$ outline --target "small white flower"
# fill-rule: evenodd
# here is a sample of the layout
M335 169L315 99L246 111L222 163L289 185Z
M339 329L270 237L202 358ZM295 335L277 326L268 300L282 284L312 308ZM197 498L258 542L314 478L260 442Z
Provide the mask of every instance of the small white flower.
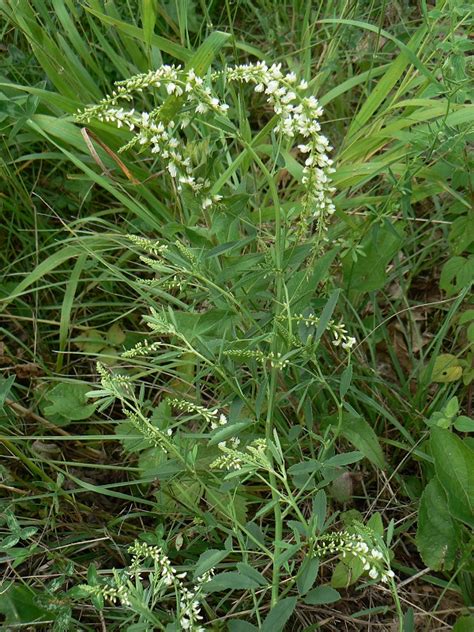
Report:
M374 567L372 567L369 572L369 576L373 579L377 579L379 575L379 574L378 570Z
M229 422L224 414L220 414L219 420L219 424L221 425L225 425Z
M267 94L272 94L277 90L279 85L278 81L274 80L268 83L265 92Z

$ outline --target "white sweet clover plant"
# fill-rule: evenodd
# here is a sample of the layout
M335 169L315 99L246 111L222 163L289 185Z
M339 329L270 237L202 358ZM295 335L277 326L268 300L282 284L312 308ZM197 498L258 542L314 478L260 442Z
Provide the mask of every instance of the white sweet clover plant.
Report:
M220 202L225 191L216 190L212 182L195 175L185 144L184 128L192 126L195 118L223 117L230 121L230 108L221 95L227 83L252 84L256 93L263 94L275 114L274 131L298 148L303 161L301 182L304 190L295 234L301 236L301 227L315 226L320 242L324 240L330 218L334 212L332 179L333 163L328 154L331 149L328 139L322 134L319 121L323 110L314 96L307 96L308 84L291 72L284 73L280 64L270 65L261 62L232 67L200 77L191 69L165 65L158 69L118 83L111 95L77 115L78 122L98 120L126 128L134 135L121 151L136 148L147 149L163 162L178 194L186 187L199 199L203 212ZM230 427L226 404L210 406L192 401L187 397L167 396L166 401L173 419L167 426L154 423L144 410L142 397L135 394L134 379L98 364L101 387L89 394L100 399L103 408L118 399L126 418L154 448L179 462L193 480L199 475L195 466L198 443L216 445L220 455L210 463L209 471L224 479L254 477L275 493L275 483L280 485L279 502L287 507L285 515L294 513L309 534L307 555L322 558L327 555L360 560L367 577L374 582L394 582L387 548L369 529L360 525L351 530L323 535L312 528L298 505L298 493L294 494L287 474L284 454L275 447L279 444L276 432L261 438L237 436ZM168 603L172 588L176 597L175 620L182 630L203 631L201 607L203 588L212 575L210 571L190 584L183 573L177 573L161 548L137 543L129 550L133 557L129 570L115 573L108 584L89 587L90 594L139 610L140 595L152 591L152 604ZM302 325L315 332L321 320L313 312L307 310L302 313L287 314L284 310L275 315L273 332L264 341L264 348L222 348L222 357L242 360L276 376L316 355L311 333L304 343L292 331L292 327ZM142 279L143 284L181 293L189 287L203 287L205 282L196 253L179 241L167 243L133 235L128 237L135 247L145 252L140 259L156 274L155 279ZM201 363L207 361L192 345L166 310L156 307L145 319L156 341L144 340L122 354L123 359L132 364L147 356L154 357L165 351L196 355ZM335 352L341 349L348 354L356 342L343 323L330 318L325 327ZM161 88L167 101L147 112L134 107L134 98ZM289 343L290 351L282 354L271 342L277 331ZM188 437L197 428L199 436L189 450L182 451L182 429ZM143 585L141 565L146 559L154 565L147 569L147 588ZM167 96L175 100L171 108Z

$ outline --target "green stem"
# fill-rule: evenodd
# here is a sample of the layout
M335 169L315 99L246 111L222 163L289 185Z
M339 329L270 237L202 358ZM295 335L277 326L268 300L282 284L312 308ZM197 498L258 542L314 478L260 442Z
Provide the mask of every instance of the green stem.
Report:
M272 582L272 594L271 601L273 606L278 602L280 578L280 565L278 560L280 549L280 543L282 539L282 518L281 511L280 500L277 490L277 480L274 472L270 471L269 475L272 492L272 499L274 502L274 518L275 526L273 559ZM265 434L267 442L273 441L273 414L275 402L276 386L278 368L272 368L270 379L267 414L265 428Z
M282 263L284 246L281 211L278 194L274 179L266 167L249 145L248 149L262 170L268 182L270 192L273 199L275 211L275 264L276 294L274 304L274 322L273 327L272 350L275 358L278 351L277 320L278 315L281 310L284 285L282 270ZM278 560L282 538L282 512L280 502L280 497L277 491L277 478L275 472L270 471L269 476L272 492L272 497L274 508L274 522L275 526L272 579L272 593L271 600L272 606L277 605L279 598L280 576L280 564ZM277 387L278 367L271 367L270 382L268 390L268 401L265 428L265 434L267 442L273 441L273 419L275 411L275 403ZM273 468L273 456L270 452L269 457Z

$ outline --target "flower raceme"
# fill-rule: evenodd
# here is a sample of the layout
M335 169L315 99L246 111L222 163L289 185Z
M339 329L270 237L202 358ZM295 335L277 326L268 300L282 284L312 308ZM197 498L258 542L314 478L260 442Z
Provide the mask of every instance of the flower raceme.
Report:
M186 186L199 198L203 209L218 203L222 197L215 191L211 192L211 183L206 178L196 177L182 131L195 119L208 116L229 118L230 107L219 94L226 83L253 84L255 92L263 95L275 114L275 130L292 143L297 145L304 161L301 181L304 187L301 221L315 221L321 231L335 210L331 197L335 190L331 183L331 174L334 170L333 161L327 156L332 148L327 138L321 132L320 118L323 110L314 96L308 94L308 82L298 81L294 72L283 72L281 64L268 65L261 62L230 67L210 74L205 78L198 76L193 69L185 70L180 66L164 65L157 69L116 83L115 90L96 105L87 108L75 115L78 122L88 122L95 120L114 123L119 128L127 128L134 136L119 151L124 151L134 147L148 148L152 154L160 156L179 193ZM165 98L173 97L178 103L177 111L170 116L166 101L149 111L139 111L133 100L142 93L162 89Z
M153 591L160 602L170 599L169 589L174 589L176 604L176 621L180 630L194 632L204 632L205 628L201 624L203 617L201 612L202 588L214 574L212 569L195 579L192 585L186 585L187 573L182 571L178 573L161 547L144 543L136 540L128 549L132 557L131 563L125 571L121 573L114 571L112 580L107 584L92 586L86 585L81 587L87 594L104 598L113 604L117 603L128 608L134 608L136 604L140 603L140 613L146 611L147 607L143 602L143 593L146 584L152 587ZM148 578L146 582L142 578L145 563L151 561L154 567L146 569Z

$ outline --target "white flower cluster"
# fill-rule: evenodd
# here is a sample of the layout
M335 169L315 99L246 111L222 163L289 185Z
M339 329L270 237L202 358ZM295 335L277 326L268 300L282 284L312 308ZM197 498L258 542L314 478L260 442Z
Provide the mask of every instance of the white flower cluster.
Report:
M336 347L341 346L344 350L349 351L356 343L356 339L348 334L346 327L342 322L337 323L332 319L327 323L327 328L333 335L332 345ZM302 314L298 314L294 317L297 322L303 322L308 327L312 326L317 327L320 321L320 318L311 313L306 316Z
M203 406L185 400L173 398L167 401L172 407L184 412L187 412L191 414L197 414L203 417L207 422L211 424L211 428L215 428L219 425L224 425L227 423L227 419L223 413L219 413L218 409L209 409Z
M282 354L279 352L276 353L270 352L268 356L269 361L272 368L284 369L285 368L289 365L289 360L287 359L283 359Z
M245 447L245 451L241 451L237 449L240 444L240 439L237 437L233 437L226 441L221 442L217 445L223 454L212 463L210 467L214 469L227 470L239 470L245 466L256 469L263 469L267 470L271 469L271 463L266 455L267 445L265 439L257 439Z
M210 580L213 574L213 570L211 569L196 579L195 585L190 590L182 585L180 589L179 610L179 620L182 630L193 632L204 632L205 629L200 624L203 618L201 611L200 596L202 586Z
M120 574L114 570L113 579L113 585L93 586L83 586L90 594L99 595L115 604L119 602L122 606L133 607L133 601L142 601L143 595L141 590L136 590L137 581L142 581L141 575L143 562L148 559L153 561L154 567L152 572L148 576L148 582L157 590L173 587L176 593L177 609L176 618L181 630L192 632L205 632L201 624L203 619L200 601L203 585L209 581L214 572L212 568L194 581L194 585L189 588L183 583L187 576L186 572L178 573L171 563L169 559L160 547L136 541L128 550L132 555L131 563L124 573ZM143 604L139 612L143 615Z
M280 63L269 66L264 62L253 64L246 64L227 69L224 76L229 80L255 83L255 91L265 94L269 103L280 119L276 129L290 139L302 137L305 142L297 146L305 158L302 182L307 190L303 202L303 206L310 216L317 219L321 228L325 226L329 216L336 211L331 197L335 190L331 183L330 174L334 172L333 162L327 155L332 148L327 138L320 133L321 129L319 118L323 115L323 110L314 96L303 96L309 86L305 80L298 83L294 72L283 74Z
M202 586L209 581L213 574L212 569L196 579L195 585L190 588L186 587L182 580L186 579L187 572L178 573L164 553L161 547L153 546L140 542L136 542L129 549L133 556L129 570L130 574L138 572L142 561L148 558L153 560L156 572L160 575L163 582L166 586L174 586L177 592L178 612L178 620L182 630L193 632L204 632L204 628L200 624L203 618L199 598Z
M394 577L394 573L390 568L388 562L385 558L383 552L365 537L359 533L350 533L346 531L337 533L324 535L319 537L315 551L315 555L320 556L330 554L340 554L342 558L349 557L358 558L371 579L387 582Z
M164 161L168 172L175 181L178 191L185 185L201 197L201 205L204 210L221 200L221 195L206 194L211 182L193 175L193 167L185 145L179 135L179 129L187 126L193 116L200 116L210 113L219 116L228 115L229 106L216 95L214 87L222 77L229 82L252 83L256 93L263 93L278 119L275 129L286 137L296 142L301 141L298 147L304 158L302 181L306 191L303 201L303 220L316 219L320 230L326 226L328 218L336 211L331 197L335 190L331 183L331 174L334 170L332 160L328 157L331 147L327 138L322 134L319 120L323 112L315 96L305 96L309 85L306 81L298 81L294 72L283 73L281 64L268 65L264 62L231 67L211 74L208 81L197 75L193 69L185 70L180 66L165 65L153 71L117 83L114 91L97 104L77 114L76 120L80 122L96 120L115 123L118 127L127 127L135 135L120 151L136 146L147 147ZM162 87L165 94L178 100L178 107L159 106L148 112L137 112L135 108L125 109L120 105L123 101L130 103L135 93Z
M184 578L187 573L177 574L176 570L172 567L169 559L164 553L161 547L147 544L147 543L135 541L133 545L128 548L128 552L132 554L132 560L128 570L129 575L139 572L141 565L145 559L149 559L153 560L156 569L159 573L163 582L166 586L170 586L174 584L177 578Z
M124 126L135 133L131 141L121 148L121 153L137 145L150 148L151 153L159 155L166 165L167 170L176 183L179 192L184 185L188 186L194 193L201 193L210 188L209 181L194 176L190 157L183 150L183 144L178 133L179 127L184 127L189 123L191 110L200 116L210 111L223 116L230 107L215 96L209 86L205 86L203 78L196 75L195 70L184 71L181 66L165 65L156 70L135 76L125 81L116 83L116 88L111 95L107 95L98 105L87 108L75 117L80 122L87 122L93 119L115 123L119 128ZM132 101L134 92L142 92L146 89L157 89L163 86L167 95L184 99L184 109L177 115L181 120L180 126L172 119L168 121L162 107L158 107L150 112L138 112L133 108L128 110L118 106L121 100ZM219 195L205 197L202 204L204 209L221 199Z

